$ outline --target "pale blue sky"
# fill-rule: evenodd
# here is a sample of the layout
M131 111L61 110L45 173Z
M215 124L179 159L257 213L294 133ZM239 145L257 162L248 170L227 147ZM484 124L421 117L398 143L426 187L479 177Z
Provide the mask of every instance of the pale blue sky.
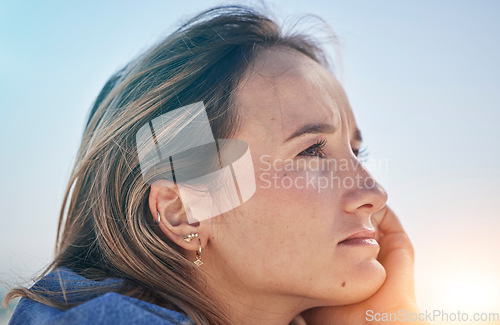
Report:
M498 144L500 139L498 123L500 116L500 41L500 1L386 1L294 1L269 1L268 5L279 18L313 12L325 19L339 36L342 56L342 73L337 75L345 87L373 159L386 159L390 164L388 170L373 171L389 193L389 202L400 216L416 247L417 295L422 306L429 308L473 308L473 295L482 295L484 311L500 310L500 277L495 269L500 268L499 241L500 216L497 210L500 181ZM0 234L0 279L13 279L13 272L26 276L41 268L50 258L53 250L59 207L90 105L108 77L147 46L173 29L182 19L221 1L88 1L79 3L63 1L0 1L0 128L2 181L0 200L2 208ZM463 290L458 286L474 278L482 280Z

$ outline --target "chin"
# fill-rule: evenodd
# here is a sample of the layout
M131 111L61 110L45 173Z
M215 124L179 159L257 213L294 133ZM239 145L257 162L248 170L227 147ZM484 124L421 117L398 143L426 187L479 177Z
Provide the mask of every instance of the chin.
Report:
M313 301L315 301L312 307L329 306L338 306L358 303L365 300L373 295L381 288L386 278L386 272L383 266L374 258L359 260L349 265L344 265L336 270L335 275L329 274L325 279L324 285L319 288L319 294L314 290L314 295L309 291L311 298L314 297Z
M344 287L346 290L345 300L344 304L350 304L362 301L370 297L378 291L385 281L386 276L386 272L383 266L375 259L369 259L356 264L353 268L348 278L345 282L346 283Z

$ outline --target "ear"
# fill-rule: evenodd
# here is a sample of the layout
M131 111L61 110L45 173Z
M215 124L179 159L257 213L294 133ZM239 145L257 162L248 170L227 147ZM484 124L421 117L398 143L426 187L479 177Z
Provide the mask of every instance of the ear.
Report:
M156 230L163 234L176 244L188 250L197 250L199 247L199 240L193 240L189 243L183 239L181 235L188 235L192 233L198 233L198 237L204 247L207 243L210 232L208 223L202 222L197 222L189 225L188 220L179 192L177 185L173 182L169 180L158 180L151 184L149 199L149 205L152 216L153 222L157 223ZM158 223L158 213L160 213L160 219Z

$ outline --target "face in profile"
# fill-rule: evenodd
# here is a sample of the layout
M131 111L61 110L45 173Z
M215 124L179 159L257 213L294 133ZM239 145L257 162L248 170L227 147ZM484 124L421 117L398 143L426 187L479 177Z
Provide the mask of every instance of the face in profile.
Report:
M304 306L337 305L358 302L372 295L382 284L385 278L385 271L376 258L380 248L374 239L374 227L370 217L386 204L387 194L358 161L356 153L360 146L360 134L346 96L340 84L328 70L310 58L294 50L274 49L261 52L237 88L235 96L236 107L243 124L235 137L248 143L254 164L257 189L253 197L247 202L233 211L213 218L213 232L210 240L218 253L210 255L210 265L224 265L225 276L234 292L250 292L254 295L271 296L279 294Z

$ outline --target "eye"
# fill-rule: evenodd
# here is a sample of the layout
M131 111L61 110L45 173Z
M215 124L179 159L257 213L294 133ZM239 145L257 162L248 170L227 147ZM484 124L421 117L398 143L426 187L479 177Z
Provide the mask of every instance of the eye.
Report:
M367 147L362 147L360 148L352 148L352 150L354 154L359 160L363 162L367 160L368 153Z
M298 156L308 156L313 157L326 158L326 153L325 155L324 149L327 143L326 139L321 139L314 144L309 147L298 154Z

